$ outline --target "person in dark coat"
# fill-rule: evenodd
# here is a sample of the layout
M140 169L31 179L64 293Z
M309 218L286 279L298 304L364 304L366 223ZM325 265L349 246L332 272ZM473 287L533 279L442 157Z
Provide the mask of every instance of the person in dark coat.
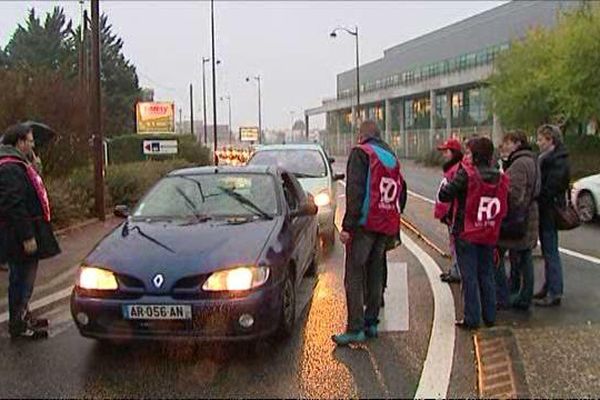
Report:
M347 162L346 211L342 224L340 239L346 247L345 283L347 311L347 324L345 333L332 336L332 340L339 346L363 342L369 337L376 337L383 289L385 254L390 239L389 235L368 229L364 221L374 211L370 208L365 211L365 205L369 205L369 192L371 164L371 156L359 145L352 149ZM379 129L374 121L366 121L361 124L359 135L361 145L367 145L376 150L379 163L383 159L399 168L399 163L392 149L381 139ZM399 202L401 193L396 187L392 201ZM385 213L390 215L394 212L389 208ZM400 214L398 209L396 217Z
M541 291L534 296L536 306L551 307L560 305L563 292L563 283L562 264L558 248L558 232L554 218L554 205L565 206L570 180L570 169L569 154L562 140L562 134L559 127L552 125L542 125L537 132L537 143L541 153L537 159L541 174L541 190L538 198L540 223L539 228L540 239L545 266L545 281Z
M3 136L3 143L0 147L0 225L5 238L0 243L4 243L0 252L9 264L9 333L14 339L19 337L34 339L47 337L47 320L34 319L28 311L28 307L33 291L39 260L51 257L60 253L60 249L53 232L50 222L50 211L46 193L41 180L28 160L27 156L34 148L34 139L30 128L22 123L9 127Z
M523 132L518 130L506 133L503 139L503 149L508 158L504 165L504 169L510 180L510 187L508 200L509 212L505 222L511 220L522 219L526 221L523 232L509 232L502 234L498 246L503 251L500 251L499 263L496 273L496 282L500 293L498 293L498 303L526 311L531 305L534 287L534 279L532 251L537 245L539 221L538 216L538 206L535 200L539 194L541 178L537 164L537 158L529 145L527 135ZM508 286L506 282L506 273L504 265L504 250L508 250L511 262L510 283L510 297Z
M496 315L496 296L493 272L493 254L494 246L475 244L461 238L465 227L466 204L469 187L469 176L467 172L465 163L471 163L483 181L489 184L499 184L501 179L501 172L492 163L494 148L493 143L488 138L478 137L467 141L467 153L463 162L453 179L441 187L438 194L438 200L445 203L456 201L454 220L452 227L452 233L456 239L455 243L459 267L461 272L461 287L464 309L464 320L456 321L457 326L464 329L474 329L478 328L482 315L485 324L492 327L495 323Z

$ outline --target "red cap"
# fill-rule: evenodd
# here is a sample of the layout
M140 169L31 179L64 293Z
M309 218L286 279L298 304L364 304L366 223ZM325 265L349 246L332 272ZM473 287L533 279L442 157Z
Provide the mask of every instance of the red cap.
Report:
M458 140L454 138L449 138L446 142L436 148L441 151L447 150L451 150L462 151L462 146L459 140Z

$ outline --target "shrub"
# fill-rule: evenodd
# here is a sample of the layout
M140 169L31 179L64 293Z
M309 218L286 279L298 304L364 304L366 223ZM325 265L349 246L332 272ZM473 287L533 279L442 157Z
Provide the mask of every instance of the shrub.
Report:
M443 157L441 152L436 150L430 150L432 151L425 152L416 157L415 161L426 166L439 166L443 165L444 161Z
M106 202L107 210L113 209L114 205L121 204L132 206L161 178L175 169L191 166L190 162L183 160L172 160L170 161L151 161L139 162L116 165L110 165L106 172ZM92 167L76 169L68 176L60 178L50 178L45 181L52 207L53 222L54 228L61 228L77 222L90 218L94 215L94 177Z
M158 161L182 159L199 166L208 165L210 158L210 150L197 142L193 136L189 135L122 135L112 139L109 145L109 160L110 164L119 164L132 162L153 160ZM143 140L158 140L160 139L165 140L177 140L179 153L175 155L143 155Z

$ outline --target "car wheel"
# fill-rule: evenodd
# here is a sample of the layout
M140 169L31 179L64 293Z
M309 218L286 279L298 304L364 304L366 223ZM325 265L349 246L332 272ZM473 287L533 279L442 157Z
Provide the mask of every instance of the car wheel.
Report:
M287 274L282 287L282 303L279 326L277 334L280 338L286 338L291 336L294 330L296 313L296 291L294 279L290 269Z
M583 191L578 195L577 200L577 209L581 220L586 223L592 221L596 215L596 205L593 197L591 193L587 191Z

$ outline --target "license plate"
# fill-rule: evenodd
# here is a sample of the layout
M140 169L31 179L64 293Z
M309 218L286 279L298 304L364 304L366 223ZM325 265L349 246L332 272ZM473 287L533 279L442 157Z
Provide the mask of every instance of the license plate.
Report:
M192 310L190 305L125 305L123 309L124 318L131 320L188 320L192 318Z

